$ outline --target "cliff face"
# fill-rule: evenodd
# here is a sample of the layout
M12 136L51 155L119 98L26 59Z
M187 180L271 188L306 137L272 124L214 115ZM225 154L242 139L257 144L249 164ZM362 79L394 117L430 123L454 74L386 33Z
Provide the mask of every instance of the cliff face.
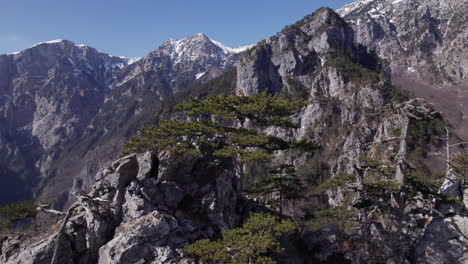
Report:
M387 61L392 71L392 78L394 83L411 92L417 97L423 98L434 104L437 110L443 112L446 119L456 128L459 135L466 138L468 129L466 119L468 110L465 103L468 98L468 83L467 79L468 63L468 54L465 43L468 39L468 32L466 28L468 7L465 1L457 0L440 1L424 0L404 0L400 1L388 0L360 0L337 10L351 25L356 33L355 41L375 51L379 56Z
M273 133L279 133L286 137L317 139L323 147L323 154L328 156L327 161L333 176L345 172L352 173L360 156L382 155L382 158L391 156L397 159L391 161L398 163L398 158L404 159L406 154L405 144L400 142L405 141L409 118L405 112L406 108L410 111L415 109L413 105L417 101L402 103L394 102L388 94L389 90L394 89L390 84L385 70L376 56L368 53L361 47L353 43L353 30L336 13L328 9L322 9L273 37L262 41L241 58L237 70L237 94L249 95L267 90L294 98L310 99L310 103L297 119L301 127L296 131L269 131ZM387 149L389 153L374 153L380 142L386 142L392 138Z
M90 121L97 113L104 100L105 95L109 92L108 85L119 68L127 64L127 60L101 53L92 48L85 46L77 46L69 41L55 41L46 43L42 43L16 54L0 55L0 152L3 158L0 162L0 178L6 179L1 185L0 200L4 202L30 195L31 189L39 179L39 174L46 174L56 156L60 155L64 145L74 140L81 135ZM11 186L22 186L22 191L11 187ZM18 196L14 196L15 191Z

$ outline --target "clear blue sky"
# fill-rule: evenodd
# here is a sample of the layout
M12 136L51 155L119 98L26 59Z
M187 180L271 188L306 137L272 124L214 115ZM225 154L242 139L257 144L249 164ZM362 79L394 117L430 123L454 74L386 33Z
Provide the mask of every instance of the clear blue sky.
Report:
M235 0L228 1L219 0L92 0L0 0L0 54L23 50L36 43L54 39L67 39L79 44L86 44L113 55L126 56L143 56L157 47L168 38L178 39L201 32L212 38L232 47L254 43L263 38L271 36L282 29L285 25L293 23L322 6L327 6L335 9L354 1L350 0Z

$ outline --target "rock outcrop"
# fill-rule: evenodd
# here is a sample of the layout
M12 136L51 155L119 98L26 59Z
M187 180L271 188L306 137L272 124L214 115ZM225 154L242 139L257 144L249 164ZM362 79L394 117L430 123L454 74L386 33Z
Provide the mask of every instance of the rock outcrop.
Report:
M232 171L233 161L229 159L198 158L174 155L167 152L156 154L149 152L142 154L136 154L125 157L110 164L96 175L96 183L89 194L77 193L78 202L71 206L61 223L61 228L49 237L35 242L33 237L19 242L15 236L3 238L0 251L2 263L161 263L179 263L183 257L182 247L202 238L214 238L219 236L221 231L235 227L248 211L248 203L240 197L238 180Z

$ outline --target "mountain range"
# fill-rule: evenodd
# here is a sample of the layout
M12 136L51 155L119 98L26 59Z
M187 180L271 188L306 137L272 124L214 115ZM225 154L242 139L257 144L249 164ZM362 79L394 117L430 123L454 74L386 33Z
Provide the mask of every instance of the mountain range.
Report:
M306 186L302 201L286 203L284 214L298 223L302 231L294 236L283 237L284 255L274 257L277 263L463 263L467 262L468 188L464 180L457 178L448 161L453 153L467 153L464 143L468 138L467 106L468 34L466 29L468 6L463 0L359 0L338 10L322 8L249 47L230 48L200 33L180 40L168 40L157 49L138 59L110 56L95 49L63 40L41 43L21 52L0 56L0 152L5 158L0 161L0 203L33 198L49 201L55 210L68 210L55 219L57 224L38 235L12 233L0 238L0 263L197 263L181 249L202 238L219 239L228 230L241 226L249 213L271 211L272 207L249 197L242 188L258 182L269 171L260 163L240 165L235 158L218 159L212 156L197 157L155 150L118 157L130 136L137 134L139 129L165 119L187 120L173 111L174 106L191 98L201 99L212 95L251 96L267 92L290 100L305 99L307 103L300 113L290 118L298 124L296 128L258 127L246 122L245 127L286 140L313 140L321 146L317 151L301 153L282 150L274 153L274 161L295 165L297 175ZM368 205L372 195L383 193L373 207Z
M0 152L3 156L0 166L0 177L6 183L2 185L0 201L5 202L31 197L33 186L47 199L55 199L62 188L69 189L81 175L88 180L98 169L121 151L122 143L141 126L152 112L159 101L178 92L195 83L204 82L218 76L233 67L241 52L249 47L230 48L201 34L197 34L184 39L167 41L161 47L140 59L111 56L88 46L75 44L66 40L56 40L37 44L24 51L0 56L2 105L0 109L1 115ZM98 158L91 152L96 148L100 149L104 143L111 143L103 148L111 148L104 154L101 149ZM84 150L81 143L93 137L93 142L87 142ZM77 145L81 149L70 156L71 149L76 149ZM121 121L114 122L119 116Z

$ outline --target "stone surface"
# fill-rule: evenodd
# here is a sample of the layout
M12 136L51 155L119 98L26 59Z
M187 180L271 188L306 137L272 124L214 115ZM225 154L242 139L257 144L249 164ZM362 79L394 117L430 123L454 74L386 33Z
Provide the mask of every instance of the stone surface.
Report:
M220 231L235 227L248 211L247 203L239 196L238 181L234 173L224 169L232 166L230 159L218 160L201 159L191 157L175 156L166 152L158 155L147 153L127 156L110 164L96 175L96 182L89 194L77 193L78 201L71 208L62 232L57 232L47 238L31 243L34 238L22 239L13 236L2 239L0 259L1 263L51 263L55 250L55 263L184 263L181 248L201 238L212 238L219 235ZM156 172L149 177L139 177L149 171Z
M433 103L438 111L443 112L445 116L455 128L458 135L468 139L468 124L465 118L468 114L468 109L465 103L468 99L468 52L464 43L468 42L467 17L468 7L464 0L448 0L444 1L430 0L359 0L336 11L349 22L355 31L355 41L376 52L379 56L387 61L391 69L394 83L411 92L416 96Z

